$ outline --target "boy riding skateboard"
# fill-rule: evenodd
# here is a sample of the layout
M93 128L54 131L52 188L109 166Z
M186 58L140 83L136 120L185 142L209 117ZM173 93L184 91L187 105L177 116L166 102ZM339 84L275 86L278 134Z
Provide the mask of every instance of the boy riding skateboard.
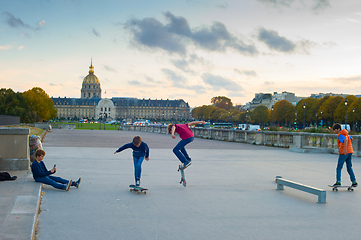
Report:
M332 128L336 134L338 134L337 138L339 150L339 155L338 162L336 170L336 183L332 186L341 186L341 171L345 162L346 162L347 171L350 177L350 179L352 183L351 187L357 187L358 183L356 182L356 178L352 168L352 156L353 150L351 140L352 142L352 137L350 137L347 130L345 129L341 130L341 126L339 123L335 123Z

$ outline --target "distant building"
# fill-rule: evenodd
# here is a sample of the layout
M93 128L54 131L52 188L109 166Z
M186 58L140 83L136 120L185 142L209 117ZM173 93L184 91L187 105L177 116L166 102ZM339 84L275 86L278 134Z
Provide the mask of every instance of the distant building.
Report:
M253 99L250 103L250 107L249 110L252 111L257 107L261 105L265 106L269 108L271 107L272 94L270 93L256 93L254 98Z
M326 96L330 96L334 97L336 96L340 96L344 98L348 96L350 94L344 94L328 93L320 93L316 94L311 94L311 96L310 97L318 99L320 99Z
M172 120L176 121L183 120L189 120L190 116L190 108L187 102L182 99L176 100L141 99L134 98L116 97L109 99L105 98L101 98L101 88L99 79L94 73L94 68L91 60L91 65L89 68L89 73L83 80L81 91L81 98L59 98L52 97L56 111L57 109L57 117L61 119L82 119L84 118L97 120L98 119L104 119L108 120L113 119L130 121L136 119L165 120Z
M281 93L274 92L274 93L272 97L271 104L273 105L277 102L282 100L286 100L291 103L295 106L297 104L298 100L298 99L295 95L295 93L292 93L290 92L285 91Z

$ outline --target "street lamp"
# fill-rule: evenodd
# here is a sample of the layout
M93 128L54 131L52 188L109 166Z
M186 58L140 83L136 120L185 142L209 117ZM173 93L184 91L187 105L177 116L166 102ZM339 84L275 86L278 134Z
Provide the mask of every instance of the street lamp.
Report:
M354 106L352 110L353 112L353 123L352 128L354 132L354 119L355 109Z
M306 104L305 101L303 105L304 113L304 118L303 125L303 129L305 129L305 112Z
M295 126L295 131L297 128L297 111L295 111L295 122L294 120Z
M316 129L318 128L317 119L318 121L317 117L318 115L317 114L317 110L316 113Z
M271 111L272 111L271 114L272 119L271 126L273 126L273 114L274 106L272 104Z
M322 116L323 112L322 108L320 112L321 114L321 129L323 126L323 121Z
M344 102L345 106L345 129L347 129L346 125L347 123L347 102L348 104L347 97Z

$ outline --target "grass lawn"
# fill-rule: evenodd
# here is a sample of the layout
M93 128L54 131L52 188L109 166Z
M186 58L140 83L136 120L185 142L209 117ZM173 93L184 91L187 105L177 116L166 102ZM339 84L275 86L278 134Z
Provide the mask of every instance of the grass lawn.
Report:
M16 125L12 126L7 126L10 127L22 128L26 128L30 129L30 131L29 135L33 135L40 136L45 130L43 129L32 127L25 125Z

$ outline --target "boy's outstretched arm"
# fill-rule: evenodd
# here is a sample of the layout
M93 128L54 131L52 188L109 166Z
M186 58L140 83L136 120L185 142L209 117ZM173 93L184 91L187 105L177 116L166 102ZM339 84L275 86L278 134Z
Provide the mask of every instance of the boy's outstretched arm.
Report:
M188 126L192 125L201 124L203 124L204 126L205 122L206 121L192 121L194 122L190 122L189 121Z

